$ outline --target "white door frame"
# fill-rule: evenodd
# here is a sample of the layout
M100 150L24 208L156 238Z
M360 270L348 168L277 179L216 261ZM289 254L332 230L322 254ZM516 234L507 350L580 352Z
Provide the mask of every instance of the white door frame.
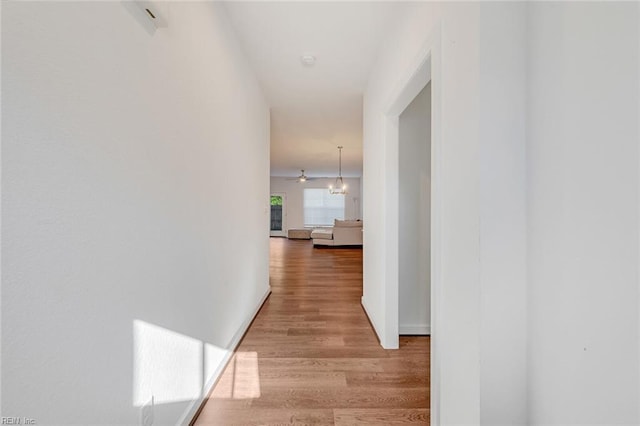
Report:
M286 237L287 233L286 222L286 193L282 192L270 192L270 196L282 196L282 231L270 231L270 236L275 237Z
M440 425L440 370L442 355L442 349L438 344L439 331L443 329L440 312L437 308L441 305L441 213L443 196L442 173L442 140L441 117L442 112L441 43L441 29L439 24L423 45L418 56L404 77L396 84L385 109L385 173L384 184L386 189L385 232L387 236L387 254L385 273L385 334L383 338L385 347L398 347L399 333L399 317L398 313L399 293L399 241L398 237L399 223L399 116L427 84L431 81L432 95L431 158L431 334L431 384L431 425Z

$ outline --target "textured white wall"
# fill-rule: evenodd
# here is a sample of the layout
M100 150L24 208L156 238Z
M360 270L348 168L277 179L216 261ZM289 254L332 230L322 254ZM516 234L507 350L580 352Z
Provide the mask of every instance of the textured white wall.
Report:
M364 291L363 303L386 347L394 347L392 331L398 320L385 305L391 297L385 292L392 286L388 272L394 268L395 250L390 244L395 227L393 213L384 210L393 196L393 151L384 138L386 130L384 117L399 85L407 80L421 53L441 31L440 57L434 72L441 79L433 82L434 116L439 113L440 121L434 121L441 135L438 163L441 171L439 192L440 238L440 292L434 308L440 313L433 320L434 345L439 352L432 408L442 424L476 424L488 421L505 424L520 423L526 416L526 348L522 337L526 332L525 210L523 196L509 197L525 192L523 151L525 142L524 124L522 120L524 97L524 68L521 53L526 47L522 31L524 20L524 4L478 3L407 3L404 16L388 38L370 78L364 100L364 218L365 222ZM494 308L506 306L503 325L497 329L485 327L485 321L495 320ZM505 131L500 126L509 105L514 105L517 122ZM499 187L495 193L486 192L495 180L510 183ZM503 64L509 71L503 87L499 83ZM517 91L502 93L495 100L490 90L509 90L514 87ZM503 295L499 290L506 282L513 286ZM488 155L491 149L506 149L507 153ZM495 221L494 214L507 216L509 221ZM493 370L507 355L510 361ZM502 257L518 263L505 265ZM488 239L493 235L500 235L494 242ZM502 354L514 341L515 347ZM491 389L498 382L502 388Z
M323 188L328 190L328 186L334 183L336 179L317 179L301 184L296 181L281 177L270 177L270 183L271 193L286 193L286 229L301 228L304 226L304 188ZM345 219L361 219L360 210L361 201L360 196L360 178L343 178L348 187L348 193L345 199Z
M480 90L479 133L481 139L479 153L480 241L480 390L481 424L492 425L523 425L527 423L526 389L527 346L526 216L526 4L522 2L486 2L480 10L481 23L479 37L481 61L479 71Z
M639 406L638 237L640 213L638 209L639 77L639 3L531 3L528 13L529 41L528 168L528 232L530 383L530 423L542 425L591 424L640 424Z
M390 191L386 177L394 166L386 151L394 149L385 145L385 115L394 90L400 82L405 81L426 42L441 24L442 34L441 81L431 88L435 94L442 88L442 133L443 181L448 183L441 208L443 247L441 271L443 285L441 297L445 304L440 310L445 316L437 339L447 354L441 359L439 371L443 386L434 391L440 396L436 409L443 424L473 424L479 422L479 343L478 328L479 306L478 267L478 191L477 184L478 104L477 100L478 48L477 44L478 4L411 3L406 5L405 14L388 38L373 69L364 98L364 220L367 224L364 229L364 288L363 303L386 347L395 347L391 331L399 318L386 315L387 285L385 274L394 258L388 254L393 248L388 245L394 226L388 226L385 208Z
M399 269L399 310L399 334L429 334L431 321L430 264L430 230L431 216L430 212L431 192L430 188L431 150L431 85L427 84L399 117Z
M442 128L442 294L439 300L443 326L436 329L437 346L442 350L436 405L442 424L637 424L640 420L638 244L639 139L639 7L637 3L488 3L474 4L408 4L405 17L390 36L373 71L365 97L364 142L364 219L370 227L365 228L364 303L385 345L396 320L387 310L389 270L396 261L389 243L395 217L383 208L393 193L388 176L393 173L393 149L385 138L385 106L438 24L442 29L441 81L435 83L434 93L441 89Z
M32 417L42 424L138 424L139 409L133 405L156 396L155 424L175 424L215 368L232 337L251 316L268 287L269 112L253 73L245 62L221 5L209 3L168 3L169 27L150 35L119 2L15 2L2 4L2 221L2 415Z

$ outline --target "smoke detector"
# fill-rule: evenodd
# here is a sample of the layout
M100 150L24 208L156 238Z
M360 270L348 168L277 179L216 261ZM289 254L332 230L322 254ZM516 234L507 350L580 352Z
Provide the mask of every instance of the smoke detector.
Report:
M305 54L301 56L301 62L304 66L309 67L314 66L316 61L316 57L312 55L308 54Z

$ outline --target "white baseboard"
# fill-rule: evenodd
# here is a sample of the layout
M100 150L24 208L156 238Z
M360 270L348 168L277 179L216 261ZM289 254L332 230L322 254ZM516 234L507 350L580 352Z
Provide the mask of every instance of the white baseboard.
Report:
M176 426L188 426L202 405L208 397L234 353L242 338L246 332L262 306L271 292L271 288L269 287L259 301L256 306L252 315L248 316L231 339L226 349L227 353L203 388L200 398L191 402L188 408L186 409Z
M366 305L364 297L362 297L361 300L361 305L363 308L367 317L373 328L373 330L377 337L379 342L381 342L378 325L376 324L374 319L370 314L370 312Z
M414 324L410 325L399 325L399 335L431 335L431 329L430 325L425 324L417 325Z

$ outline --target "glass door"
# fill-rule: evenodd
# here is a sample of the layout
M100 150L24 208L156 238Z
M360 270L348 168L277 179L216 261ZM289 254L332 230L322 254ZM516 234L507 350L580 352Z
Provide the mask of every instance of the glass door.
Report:
M270 217L270 236L279 236L283 237L286 236L286 230L285 226L286 212L285 208L286 198L285 193L273 193L271 196L270 206L271 210Z

